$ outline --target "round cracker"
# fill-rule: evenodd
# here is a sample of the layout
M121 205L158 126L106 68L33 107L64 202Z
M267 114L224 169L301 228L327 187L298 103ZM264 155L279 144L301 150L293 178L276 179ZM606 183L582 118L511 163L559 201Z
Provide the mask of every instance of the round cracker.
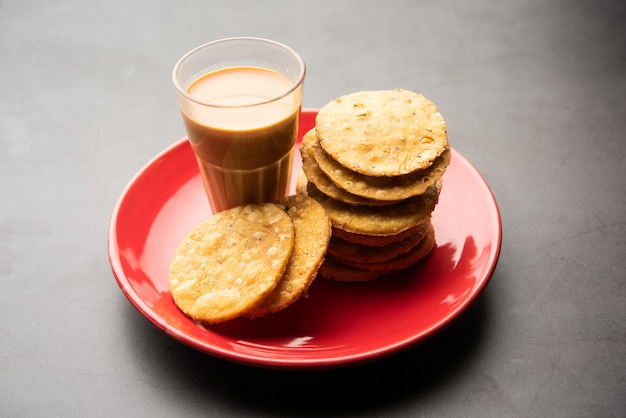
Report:
M435 241L435 232L431 223L429 226L425 235L420 242L409 251L394 258L383 262L374 263L351 261L341 261L345 264L357 269L373 272L377 272L382 274L403 269L415 264L427 256L433 248Z
M314 128L304 135L300 146L300 150L303 164L302 168L305 175L304 179L298 178L298 188L303 189L307 180L312 182L324 194L336 200L353 205L387 205L395 202L380 201L376 201L352 194L342 188L337 186L320 168L316 160L315 153L319 149L319 145Z
M401 240L382 246L374 246L352 243L335 236L332 237L328 248L328 254L338 260L365 263L379 263L387 261L406 253L410 251L421 242L428 230L430 222L427 222L417 227L417 229L407 237Z
M407 238L416 231L422 224L418 224L416 227L410 228L404 231L394 235L378 236L365 235L348 232L338 228L333 227L332 234L333 237L337 237L351 243L362 245L378 247L383 247L390 244L401 241ZM421 223L425 223L431 218L427 218Z
M294 227L294 244L292 252L283 276L275 289L258 305L244 315L250 318L257 318L284 309L300 298L303 293L307 290L315 278L318 270L324 259L331 236L331 222L324 209L317 201L305 195L291 195L283 198L277 203L287 214L292 220Z
M370 176L397 176L428 168L432 163L445 149L448 143L446 122L433 102L422 95L401 89L394 90L362 91L342 96L330 102L319 111L316 120L317 133L322 149L343 166L353 171Z
M360 197L366 201L396 202L405 199L424 193L426 189L436 183L443 175L450 162L451 152L448 146L444 151L428 168L400 176L388 177L381 176L377 177L364 175L343 167L337 161L333 160L317 144L313 146L314 157L320 170L325 174L332 183L357 199Z
M420 195L396 204L381 207L361 206L351 206L328 197L315 188L313 184L309 183L307 190L308 195L318 201L326 210L334 228L343 230L355 234L374 236L385 236L396 235L411 228L415 227L429 218L437 202L439 190L436 186L429 187L426 192Z
M169 271L169 284L172 296L177 306L192 319L209 323L217 323L239 317L266 298L278 284L284 272L294 244L294 226L288 215L277 205L270 203L241 206L219 212L193 229L181 242L172 259Z
M331 280L347 282L361 282L374 280L382 275L382 273L378 272L364 270L349 266L331 257L327 257L319 270L320 276Z

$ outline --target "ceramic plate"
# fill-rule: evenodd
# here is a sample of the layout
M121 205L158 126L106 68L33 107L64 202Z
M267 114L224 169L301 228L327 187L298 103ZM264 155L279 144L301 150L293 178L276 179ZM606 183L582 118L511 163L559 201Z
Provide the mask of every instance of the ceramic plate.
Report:
M281 312L256 320L238 319L213 326L204 326L189 319L175 305L168 289L168 270L171 257L182 238L195 226L212 214L188 140L183 139L169 147L145 166L126 187L114 208L108 233L108 248L111 267L121 290L135 307L156 326L177 340L205 353L235 362L266 367L304 369L343 366L376 359L421 342L447 326L472 303L488 283L497 263L501 242L501 219L494 196L482 176L460 153L453 149L451 163L444 176L444 187L433 216L437 242L429 256L413 267L371 282L357 283L340 283L317 278L305 297ZM301 117L300 136L314 125L316 110L304 110ZM298 173L301 166L300 154L296 152L293 173Z

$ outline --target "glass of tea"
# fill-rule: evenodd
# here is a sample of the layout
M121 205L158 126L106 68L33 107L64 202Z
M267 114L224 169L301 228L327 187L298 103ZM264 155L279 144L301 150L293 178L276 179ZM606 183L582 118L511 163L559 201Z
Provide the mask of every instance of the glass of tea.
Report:
M302 89L306 71L303 59L292 49L280 43L261 38L230 38L211 42L196 48L184 55L175 66L172 75L177 98L189 141L194 152L212 210L217 212L242 204L272 202L285 195L290 182L292 163L302 101Z

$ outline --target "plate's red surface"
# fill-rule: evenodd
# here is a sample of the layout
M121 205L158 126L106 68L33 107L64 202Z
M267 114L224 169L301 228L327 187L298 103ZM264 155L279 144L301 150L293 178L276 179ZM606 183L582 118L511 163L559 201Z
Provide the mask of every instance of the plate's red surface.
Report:
M156 326L177 340L205 353L237 362L268 367L303 368L331 367L361 362L389 354L422 341L446 326L471 304L487 284L497 263L501 242L501 222L498 207L491 191L482 177L462 155L453 149L452 161L444 176L444 187L433 216L437 243L428 258L412 268L371 282L357 283L339 283L317 278L305 297L281 312L256 320L239 319L213 326L202 326L187 318L174 304L168 289L168 270L171 257L182 238L196 225L212 214L210 209L192 151L184 138L165 150L142 169L121 194L111 218L108 239L109 259L118 284L131 303ZM304 133L314 125L316 110L303 110L299 133ZM298 173L301 166L300 154L296 153L293 172Z

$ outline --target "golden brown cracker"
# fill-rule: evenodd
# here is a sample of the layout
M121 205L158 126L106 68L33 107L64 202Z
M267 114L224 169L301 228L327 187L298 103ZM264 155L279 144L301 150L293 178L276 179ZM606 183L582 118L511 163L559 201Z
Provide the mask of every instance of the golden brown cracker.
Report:
M345 264L331 257L327 257L319 270L320 276L331 280L347 282L361 282L374 280L382 275L382 273L373 271L362 270Z
M342 239L336 236L333 236L328 247L328 254L338 260L365 263L379 263L388 261L400 255L408 252L419 243L422 241L428 230L430 222L426 222L419 226L407 237L401 240L382 246L373 246L353 243Z
M300 171L296 180L295 191L298 194L305 194L306 196L306 189L308 181L307 177L304 171Z
M333 227L332 232L332 237L337 237L351 243L363 245L381 247L406 239L420 227L421 223L414 227L406 230L394 235L376 236L352 233ZM431 218L425 218L424 223Z
M184 313L195 320L211 323L217 323L241 316L268 296L278 284L284 272L291 254L294 242L294 228L292 220L281 208L272 203L241 206L219 212L195 228L184 238L175 252L169 268L169 282L171 293L176 304Z
M281 199L278 204L290 217L294 226L294 243L292 253L282 278L275 289L258 305L244 315L250 318L260 317L284 309L300 298L303 293L307 290L315 278L319 268L324 259L331 235L331 223L323 207L315 200L305 195L292 195Z
M353 205L386 205L390 202L379 202L351 194L342 188L337 186L321 169L315 157L316 149L320 147L315 134L315 128L304 134L300 148L303 164L302 168L305 175L305 179L298 179L298 186L304 190L305 185L304 182L308 180L314 184L316 188L326 195L336 200Z
M322 149L343 166L353 171L370 176L397 176L428 168L432 163L445 149L448 143L446 122L435 105L422 95L402 89L393 90L363 91L342 96L330 102L319 111L316 120L317 135Z
M365 202L379 201L384 202L397 202L424 193L426 189L436 183L444 174L451 158L451 152L448 146L439 157L438 156L428 168L403 175L390 177L384 176L367 176L356 172L342 166L337 162L332 160L317 144L313 146L314 156L319 168L335 186L340 188L356 198L366 199Z
M427 256L433 247L435 242L435 232L431 223L429 226L425 235L420 242L409 251L394 258L383 262L369 263L370 262L347 261L342 260L343 263L349 266L362 270L381 273L386 273L403 269L415 264Z
M360 206L352 206L330 198L317 190L310 182L307 189L307 194L317 200L326 210L331 220L333 228L343 230L355 234L374 236L387 236L396 235L418 225L428 219L434 208L438 198L438 189L434 186L429 187L425 193L410 199L405 200L397 204L380 207Z

